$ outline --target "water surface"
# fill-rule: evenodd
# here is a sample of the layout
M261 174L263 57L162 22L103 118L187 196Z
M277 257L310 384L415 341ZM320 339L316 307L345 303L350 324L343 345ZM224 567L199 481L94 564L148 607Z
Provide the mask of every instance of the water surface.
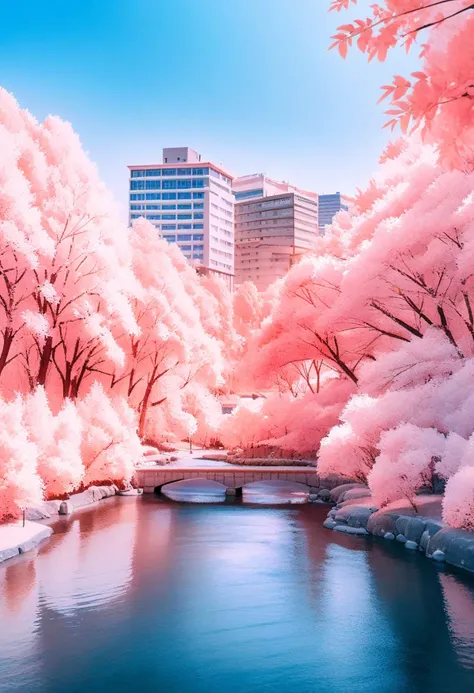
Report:
M55 524L56 534L38 550L0 565L0 692L27 693L314 693L461 693L474 691L474 580L451 571L395 543L338 534L320 527L328 508L312 505L267 507L236 504L186 505L152 497L111 499Z

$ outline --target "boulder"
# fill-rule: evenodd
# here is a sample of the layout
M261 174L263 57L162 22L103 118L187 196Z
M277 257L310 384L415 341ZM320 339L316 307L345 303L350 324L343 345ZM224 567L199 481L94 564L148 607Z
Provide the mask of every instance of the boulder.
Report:
M397 532L405 536L407 540L412 541L418 545L426 526L426 521L417 517L400 515L395 524Z
M445 560L445 556L444 552L438 549L432 554L431 558L432 558L435 560L440 562L444 562Z
M48 508L46 508L43 503L41 506L28 507L25 512L25 519L31 521L37 521L45 519L49 519L51 517L51 513Z
M396 535L396 541L400 542L401 543L406 543L407 540L405 536L399 533L399 534Z
M337 504L344 493L352 489L357 488L368 488L364 485L359 483L347 483L337 486L332 489L330 493L330 497L331 501Z
M395 535L391 532L386 532L383 538L389 540L393 540L395 539Z
M443 528L433 535L428 544L427 555L434 556L435 552L439 550L445 555L445 559L448 564L474 572L474 532L459 529Z
M363 535L368 535L367 530L362 527L356 527L344 525L338 525L337 523L333 530L348 534Z
M351 500L359 499L363 498L370 497L371 493L367 486L366 488L354 488L347 491L342 494L339 498L338 503L345 502Z
M395 513L388 513L382 510L379 510L371 515L368 520L367 527L368 531L375 536L385 536L387 532L394 534L395 537L398 533L395 526L396 520L398 519L399 515Z
M364 506L357 506L351 505L337 510L334 519L339 523L344 523L351 527L367 529L368 518L373 514L374 510L372 508Z
M425 529L419 541L420 547L423 551L427 552L428 547L431 537L446 526L444 522L440 520L435 520L427 519Z
M321 500L325 501L329 501L331 493L329 489L325 488L322 488L318 490L318 495Z
M324 521L323 526L326 528L330 529L334 529L337 523L331 518L328 518Z
M414 541L410 540L406 540L405 544L405 548L409 549L414 550L418 549L418 544Z
M62 515L69 515L73 513L74 511L74 505L70 502L72 501L62 501L59 510L59 514Z

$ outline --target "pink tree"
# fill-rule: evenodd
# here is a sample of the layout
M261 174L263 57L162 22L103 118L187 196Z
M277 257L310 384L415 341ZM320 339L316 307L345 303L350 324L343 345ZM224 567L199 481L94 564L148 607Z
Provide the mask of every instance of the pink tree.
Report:
M385 0L384 4L373 4L371 16L341 25L334 37L333 47L337 47L342 56L346 56L348 49L353 44L371 59L384 60L389 50L401 43L409 50L419 37L423 37L421 56L423 60L422 70L413 73L409 79L396 75L391 85L383 86L384 93L381 100L389 96L392 106L386 113L392 117L386 125L393 128L399 123L404 133L411 127L421 127L422 132L438 144L443 160L452 165L463 168L472 166L472 148L474 144L472 129L472 122L474 115L474 48L472 40L474 29L474 4L469 0ZM348 8L350 0L333 0L330 8L338 11Z

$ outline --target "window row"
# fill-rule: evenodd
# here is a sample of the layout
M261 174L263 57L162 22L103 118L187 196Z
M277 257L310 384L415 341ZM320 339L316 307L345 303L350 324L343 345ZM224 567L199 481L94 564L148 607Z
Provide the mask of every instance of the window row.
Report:
M134 193L130 194L130 201L159 200L180 200L184 199L188 200L192 199L194 200L198 199L202 200L205 196L205 192L190 192L168 193L162 192L164 193ZM203 209L203 204L199 207ZM196 204L194 208L198 208Z
M209 175L209 167L199 167L195 168L168 168L146 169L131 170L131 178L156 177L183 176L205 176Z
M165 190L201 188L208 187L209 182L209 178L198 178L194 179L160 180L130 180L130 190L152 190L161 189Z
M200 230L204 229L203 224L198 223L196 224L163 224L161 228L163 232L164 231L168 231L185 230Z

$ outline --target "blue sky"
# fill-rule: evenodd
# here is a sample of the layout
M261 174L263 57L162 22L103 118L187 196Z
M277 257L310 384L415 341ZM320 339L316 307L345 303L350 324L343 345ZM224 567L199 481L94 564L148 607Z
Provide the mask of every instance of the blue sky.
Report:
M393 73L408 74L417 68L416 54L406 56L401 50L391 55L385 64L371 63L355 51L344 61L327 47L338 23L346 22L350 14L327 13L328 0L126 0L19 0L2 4L2 38L0 42L0 83L40 120L51 112L71 121L103 177L125 209L127 190L127 164L160 162L162 146L192 146L206 158L222 164L237 176L260 171L319 192L353 192L356 187L365 185L390 134L381 129L385 119L382 106L376 106L380 85L389 82ZM361 17L370 0L359 0Z

